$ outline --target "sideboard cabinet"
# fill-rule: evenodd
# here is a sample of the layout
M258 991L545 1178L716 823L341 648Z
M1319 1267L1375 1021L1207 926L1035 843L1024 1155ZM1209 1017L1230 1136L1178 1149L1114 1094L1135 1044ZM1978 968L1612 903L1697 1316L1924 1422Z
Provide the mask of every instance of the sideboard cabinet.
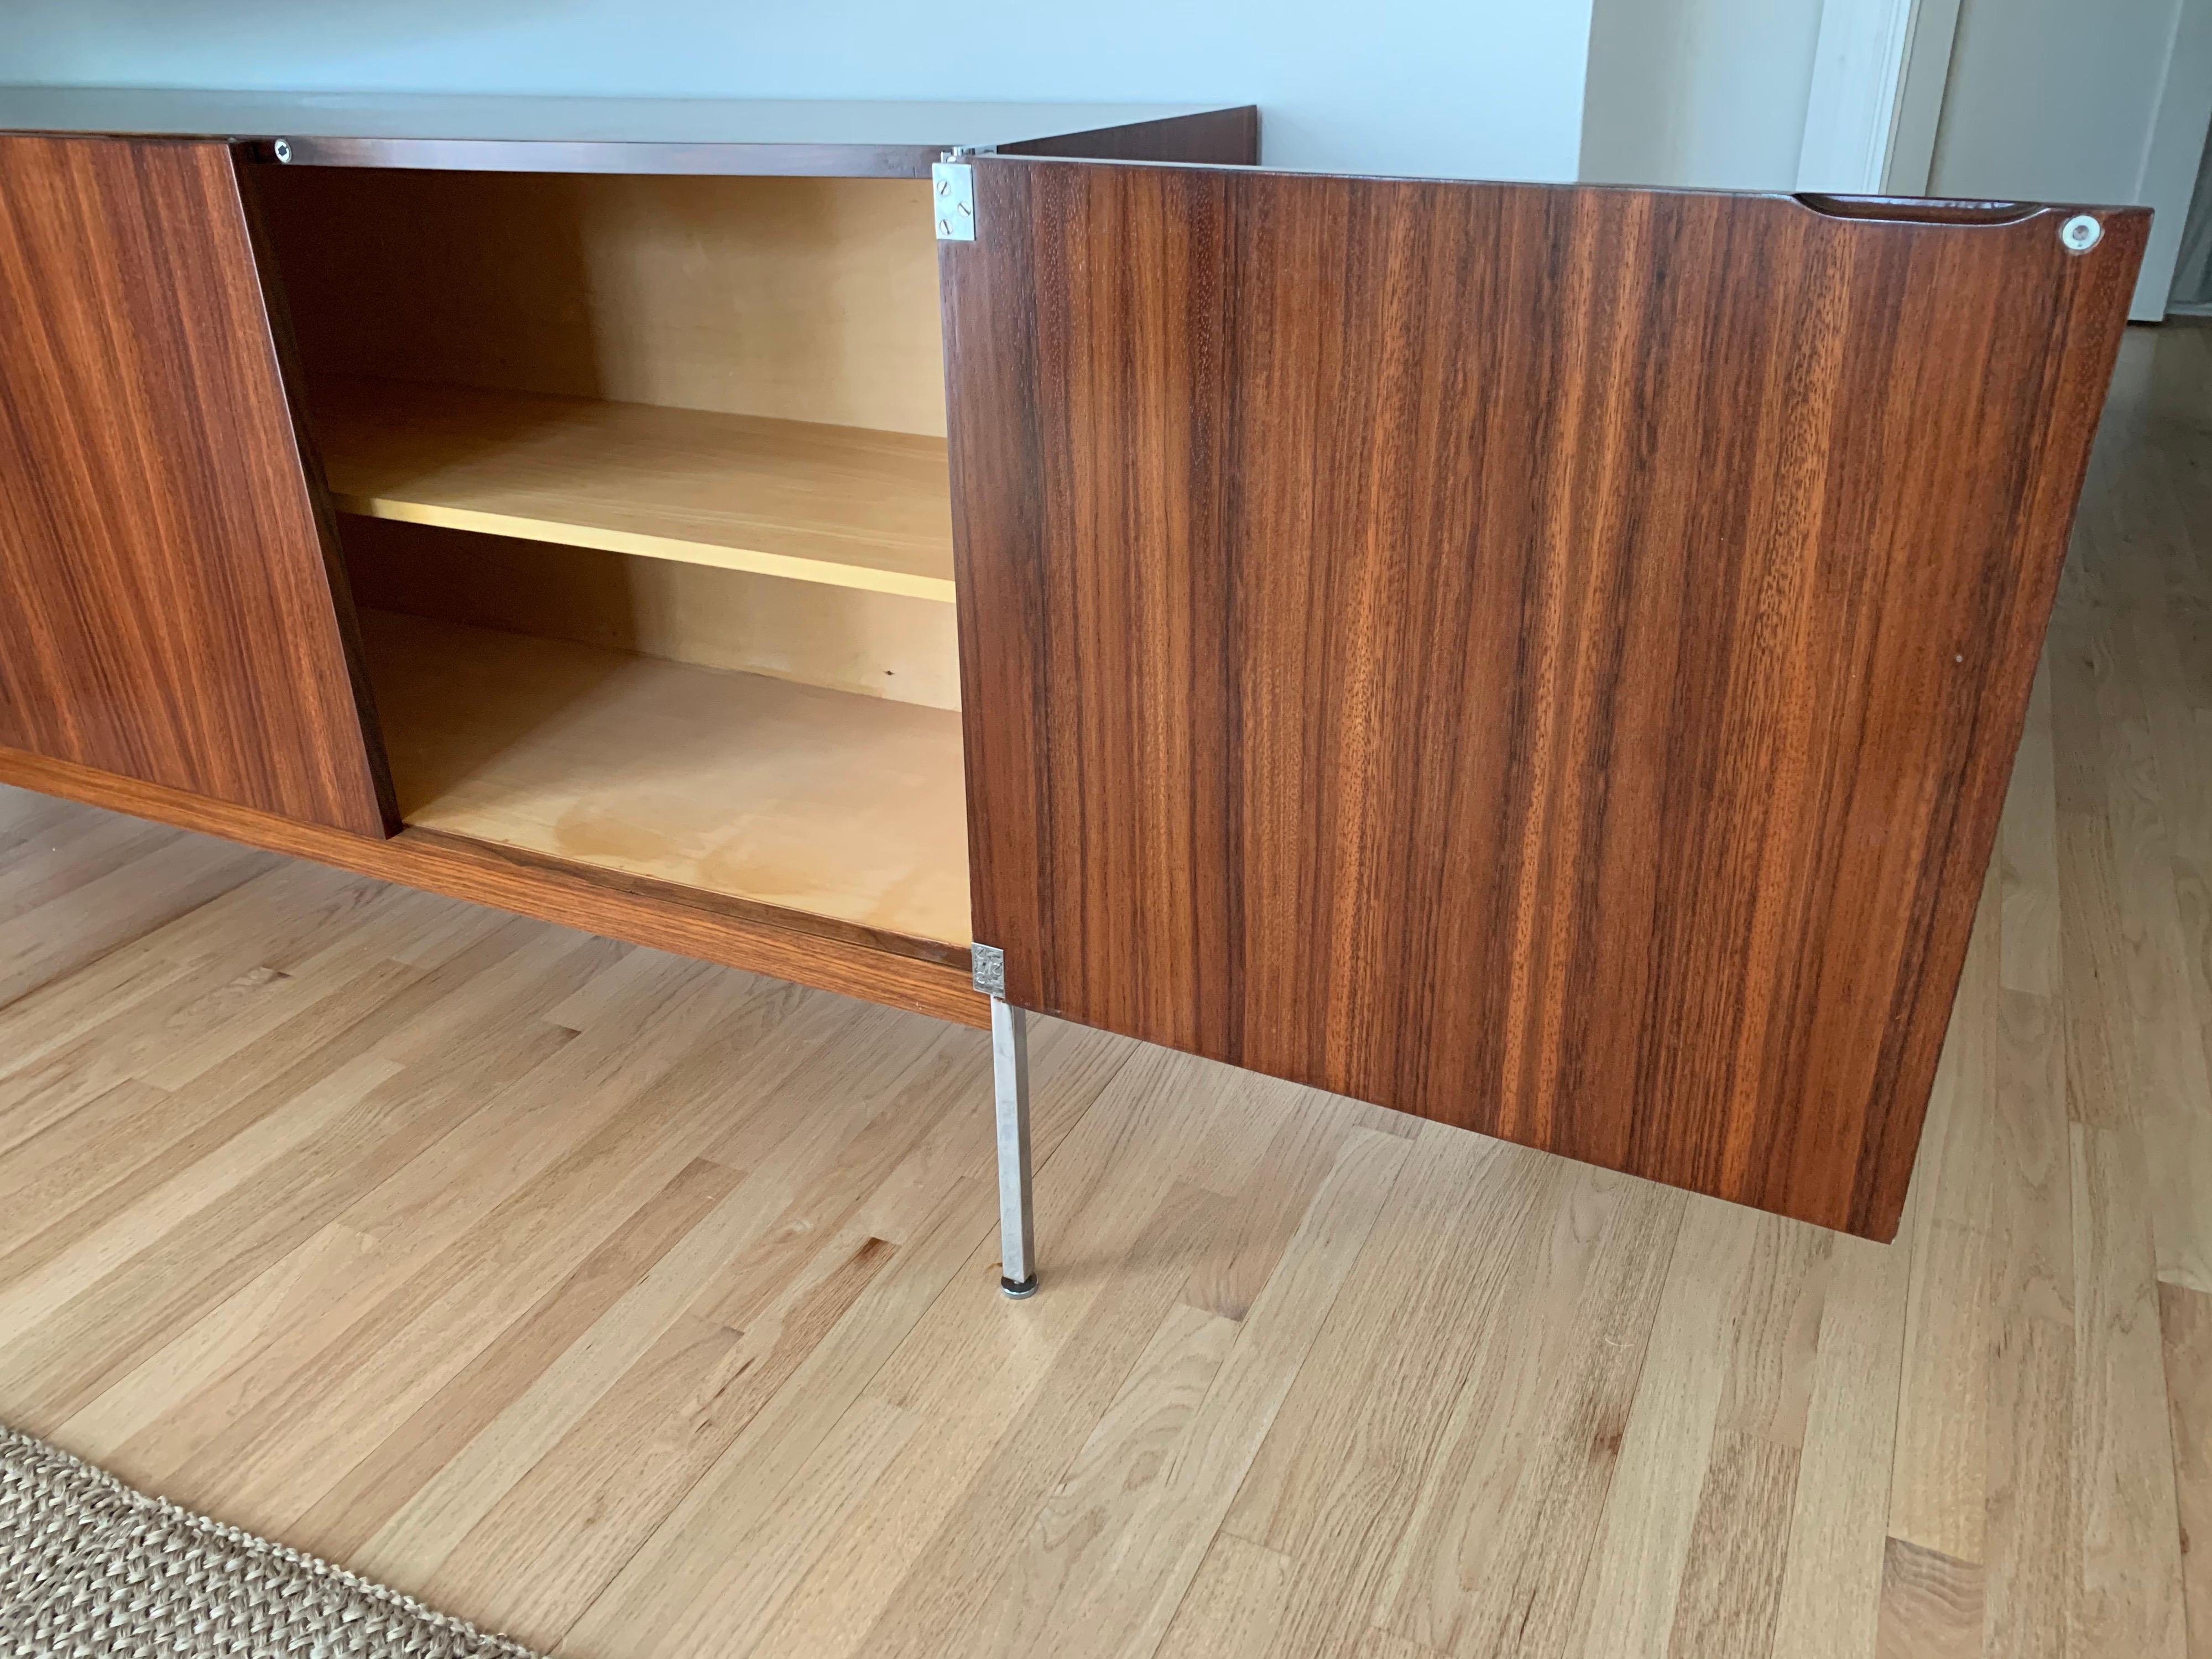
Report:
M305 98L20 90L0 106L0 778L995 1030L1008 1289L1032 1288L1023 1011L1042 1011L1833 1227L1893 1234L2148 216L2139 210L1369 179L1261 170L1251 109Z

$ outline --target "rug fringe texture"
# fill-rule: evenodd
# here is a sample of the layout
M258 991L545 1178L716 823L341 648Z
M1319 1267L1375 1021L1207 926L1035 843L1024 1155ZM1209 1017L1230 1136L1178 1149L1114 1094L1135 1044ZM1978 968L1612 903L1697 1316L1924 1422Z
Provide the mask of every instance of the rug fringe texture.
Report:
M0 1426L0 1656L7 1659L540 1659L532 1650L457 1620L330 1564L135 1491L111 1475L32 1437Z

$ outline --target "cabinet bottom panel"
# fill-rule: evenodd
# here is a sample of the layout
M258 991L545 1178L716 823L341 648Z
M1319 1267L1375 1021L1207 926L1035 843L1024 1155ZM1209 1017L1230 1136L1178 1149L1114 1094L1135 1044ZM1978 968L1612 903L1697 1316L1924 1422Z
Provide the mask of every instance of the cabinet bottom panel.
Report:
M960 716L955 713L578 643L365 610L361 629L404 823L517 850L520 854L663 884L702 903L732 902L808 918L805 927L910 955L964 961L970 936Z

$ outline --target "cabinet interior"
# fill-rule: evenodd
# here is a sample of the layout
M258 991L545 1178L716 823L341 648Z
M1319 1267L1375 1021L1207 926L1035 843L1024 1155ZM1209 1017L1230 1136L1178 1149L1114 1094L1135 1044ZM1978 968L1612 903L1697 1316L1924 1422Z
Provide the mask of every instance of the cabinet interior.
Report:
M935 243L926 180L531 174L276 167L260 171L260 212L295 337L308 423L333 501L401 815L408 823L791 911L819 924L929 953L969 943L967 865Z

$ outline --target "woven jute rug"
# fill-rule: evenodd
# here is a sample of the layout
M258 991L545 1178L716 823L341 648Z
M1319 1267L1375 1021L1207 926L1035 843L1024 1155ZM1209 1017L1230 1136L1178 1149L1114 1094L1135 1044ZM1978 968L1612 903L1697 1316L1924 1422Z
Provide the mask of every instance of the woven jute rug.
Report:
M426 1608L410 1599L298 1552L198 1516L125 1486L114 1477L27 1436L0 1427L0 1659L538 1659L530 1650Z

